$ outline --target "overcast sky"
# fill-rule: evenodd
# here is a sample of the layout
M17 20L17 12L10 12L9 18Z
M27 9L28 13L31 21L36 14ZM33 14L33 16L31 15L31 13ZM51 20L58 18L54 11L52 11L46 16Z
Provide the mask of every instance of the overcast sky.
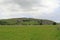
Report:
M22 17L33 18L45 19L52 20L58 22L60 22L60 0L0 0L0 19L14 18L19 17L17 18L21 17L20 18Z

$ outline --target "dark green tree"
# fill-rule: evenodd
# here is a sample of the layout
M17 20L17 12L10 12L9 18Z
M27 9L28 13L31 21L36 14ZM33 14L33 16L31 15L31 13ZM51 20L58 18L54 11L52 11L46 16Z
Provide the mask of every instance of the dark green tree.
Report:
M58 23L54 22L53 21L53 25L56 25Z

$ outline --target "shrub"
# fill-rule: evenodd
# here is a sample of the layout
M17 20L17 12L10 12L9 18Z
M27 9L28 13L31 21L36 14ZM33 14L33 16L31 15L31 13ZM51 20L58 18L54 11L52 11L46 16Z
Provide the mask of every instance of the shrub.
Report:
M53 25L56 25L56 22L53 22Z

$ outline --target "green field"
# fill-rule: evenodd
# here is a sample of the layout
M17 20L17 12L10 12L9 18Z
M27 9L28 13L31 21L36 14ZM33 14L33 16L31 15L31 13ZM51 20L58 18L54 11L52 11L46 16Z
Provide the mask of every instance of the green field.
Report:
M9 25L11 26L7 25L0 25L0 40L60 40L60 30L58 25L52 26L54 25L40 25L42 26L38 25L23 25L25 26L19 25Z

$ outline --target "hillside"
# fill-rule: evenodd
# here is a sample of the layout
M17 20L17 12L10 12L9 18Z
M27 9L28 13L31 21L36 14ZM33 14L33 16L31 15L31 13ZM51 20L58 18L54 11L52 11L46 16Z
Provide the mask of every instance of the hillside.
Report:
M56 22L49 20L40 19L28 18L14 18L10 19L4 19L0 20L0 25L49 25L56 24Z

